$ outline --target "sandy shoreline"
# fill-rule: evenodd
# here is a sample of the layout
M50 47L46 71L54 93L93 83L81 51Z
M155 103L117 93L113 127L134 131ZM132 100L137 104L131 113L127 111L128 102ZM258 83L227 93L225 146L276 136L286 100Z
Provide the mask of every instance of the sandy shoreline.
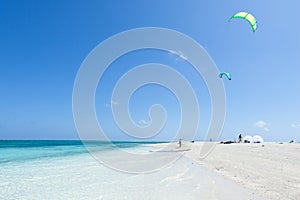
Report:
M261 144L216 144L212 152L204 159L200 159L200 153L203 143L183 143L182 148L178 148L178 144L156 144L150 148L144 145L136 146L129 146L128 151L132 153L141 154L144 159L138 160L128 158L120 159L121 153L114 148L103 152L108 158L117 158L119 167L141 166L144 170L146 165L152 167L154 161L143 155L151 154L155 155L158 167L167 157L175 158L177 160L161 167L155 172L138 174L118 171L108 167L96 160L88 153L78 153L77 146L56 147L58 152L67 153L64 156L53 154L53 148L45 148L15 149L1 149L3 160L7 154L13 156L20 153L20 157L13 157L15 161L0 164L0 199L125 199L214 199L227 200L290 199L295 200L300 199L300 175L299 171L300 163L300 144L287 144L265 143L263 148ZM26 156L30 158L37 155L36 159L23 160ZM40 157L42 152L47 157ZM185 153L181 158L179 154ZM77 152L73 155L69 152Z
M200 159L199 153L203 144L202 142L197 142L192 144L190 143L185 143L182 148L186 146L192 149L184 154L186 157L198 163L207 169L221 175L227 179L232 180L245 188L250 190L255 193L270 199L300 199L300 175L299 171L300 167L300 144L292 144L264 143L264 147L260 144L217 144L211 153L204 159ZM174 148L178 146L177 144L174 144ZM163 147L163 144L158 145Z
M266 200L230 180L226 180L221 176L214 173L206 169L187 157L179 156L177 160L151 173L141 173L135 174L127 172L121 172L108 167L97 161L88 153L63 156L46 157L32 160L8 162L0 164L0 199L80 199L84 200L89 199L130 199L128 200L153 199L192 200L197 199L214 200L218 199L223 200ZM128 159L126 163L122 158L120 165L128 165L129 166L142 164L153 165L149 159L138 161ZM134 146L129 147L132 153L149 153L149 148L145 148L144 144L138 147ZM53 149L48 147L43 149L39 147L35 149L26 149L27 153L33 151L36 153L42 151L49 154ZM120 152L114 148L109 151L104 151L107 156L120 158ZM176 155L178 151L169 151L171 152L158 153L154 156ZM59 151L67 152L74 151L74 146L59 148ZM8 149L6 152L16 153L25 150ZM150 150L157 150L157 148L150 148ZM5 153L2 148L2 155Z

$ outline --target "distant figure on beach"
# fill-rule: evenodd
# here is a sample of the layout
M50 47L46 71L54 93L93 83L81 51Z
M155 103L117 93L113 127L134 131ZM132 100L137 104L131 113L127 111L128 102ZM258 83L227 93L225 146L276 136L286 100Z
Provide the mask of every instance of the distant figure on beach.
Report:
M240 144L242 141L242 134L239 134L238 141Z
M182 139L180 137L178 144L179 144L179 148L181 148L182 144Z

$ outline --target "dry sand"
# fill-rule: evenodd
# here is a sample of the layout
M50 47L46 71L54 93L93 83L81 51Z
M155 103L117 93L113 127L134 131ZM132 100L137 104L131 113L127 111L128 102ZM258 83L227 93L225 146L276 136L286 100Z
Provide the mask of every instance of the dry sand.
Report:
M300 200L300 143L295 143L292 144L286 143L281 144L277 143L251 144L232 143L234 144L222 144L216 143L214 148L210 154L204 159L200 159L200 153L203 143L200 142L190 143L185 142L182 147L184 149L190 148L191 150L184 153L184 156L198 163L202 166L211 171L221 175L225 178L235 182L247 189L267 199L294 200ZM159 148L174 148L178 149L178 144L158 144Z
M203 144L204 143L196 142L191 145L186 143L185 146L190 146L191 150L183 154L190 159L193 160L206 168L219 174L226 178L234 181L241 185L245 188L250 190L269 199L290 199L295 200L300 199L300 144L290 144L286 143L282 144L274 143L264 143L264 147L260 144L217 144L211 153L204 159L199 159L199 153Z

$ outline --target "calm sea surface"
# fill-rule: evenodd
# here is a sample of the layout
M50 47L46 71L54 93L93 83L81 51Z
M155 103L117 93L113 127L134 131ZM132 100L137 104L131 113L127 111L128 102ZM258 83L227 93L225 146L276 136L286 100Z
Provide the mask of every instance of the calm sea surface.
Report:
M239 186L213 174L192 161L184 157L154 173L137 174L127 173L122 173L107 167L94 159L85 148L81 141L0 141L0 199L26 199L35 200L46 199L110 199L115 200L122 199L181 199L226 199L230 200L251 199L259 199ZM150 143L118 142L112 143L98 142L86 142L90 150L97 152L108 151L104 154L113 155L114 149L123 148L131 152L148 152L152 147L148 145ZM132 164L131 160L127 162Z
M110 151L115 149L116 147L121 148L125 148L142 147L146 144L151 144L147 142L115 142L111 143L107 142L87 142L83 145L82 141L74 140L0 140L0 165L5 163L16 162L25 162L34 160L38 159L42 159L60 157L64 157L88 153L84 145L88 145L93 151Z

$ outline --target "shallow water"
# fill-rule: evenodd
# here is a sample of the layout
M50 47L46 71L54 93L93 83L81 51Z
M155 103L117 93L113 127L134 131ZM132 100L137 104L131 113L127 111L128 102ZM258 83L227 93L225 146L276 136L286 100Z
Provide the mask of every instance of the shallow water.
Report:
M93 159L80 142L61 142L33 142L33 144L21 142L17 146L17 142L4 145L1 141L0 156L0 199L258 199L250 193L239 186L216 175L204 169L200 166L184 157L156 172L144 174L138 174L122 173L106 167ZM129 149L134 152L148 152L150 147L141 143L119 143L119 147ZM110 144L90 144L95 146L95 151L106 151L110 153L115 150Z

